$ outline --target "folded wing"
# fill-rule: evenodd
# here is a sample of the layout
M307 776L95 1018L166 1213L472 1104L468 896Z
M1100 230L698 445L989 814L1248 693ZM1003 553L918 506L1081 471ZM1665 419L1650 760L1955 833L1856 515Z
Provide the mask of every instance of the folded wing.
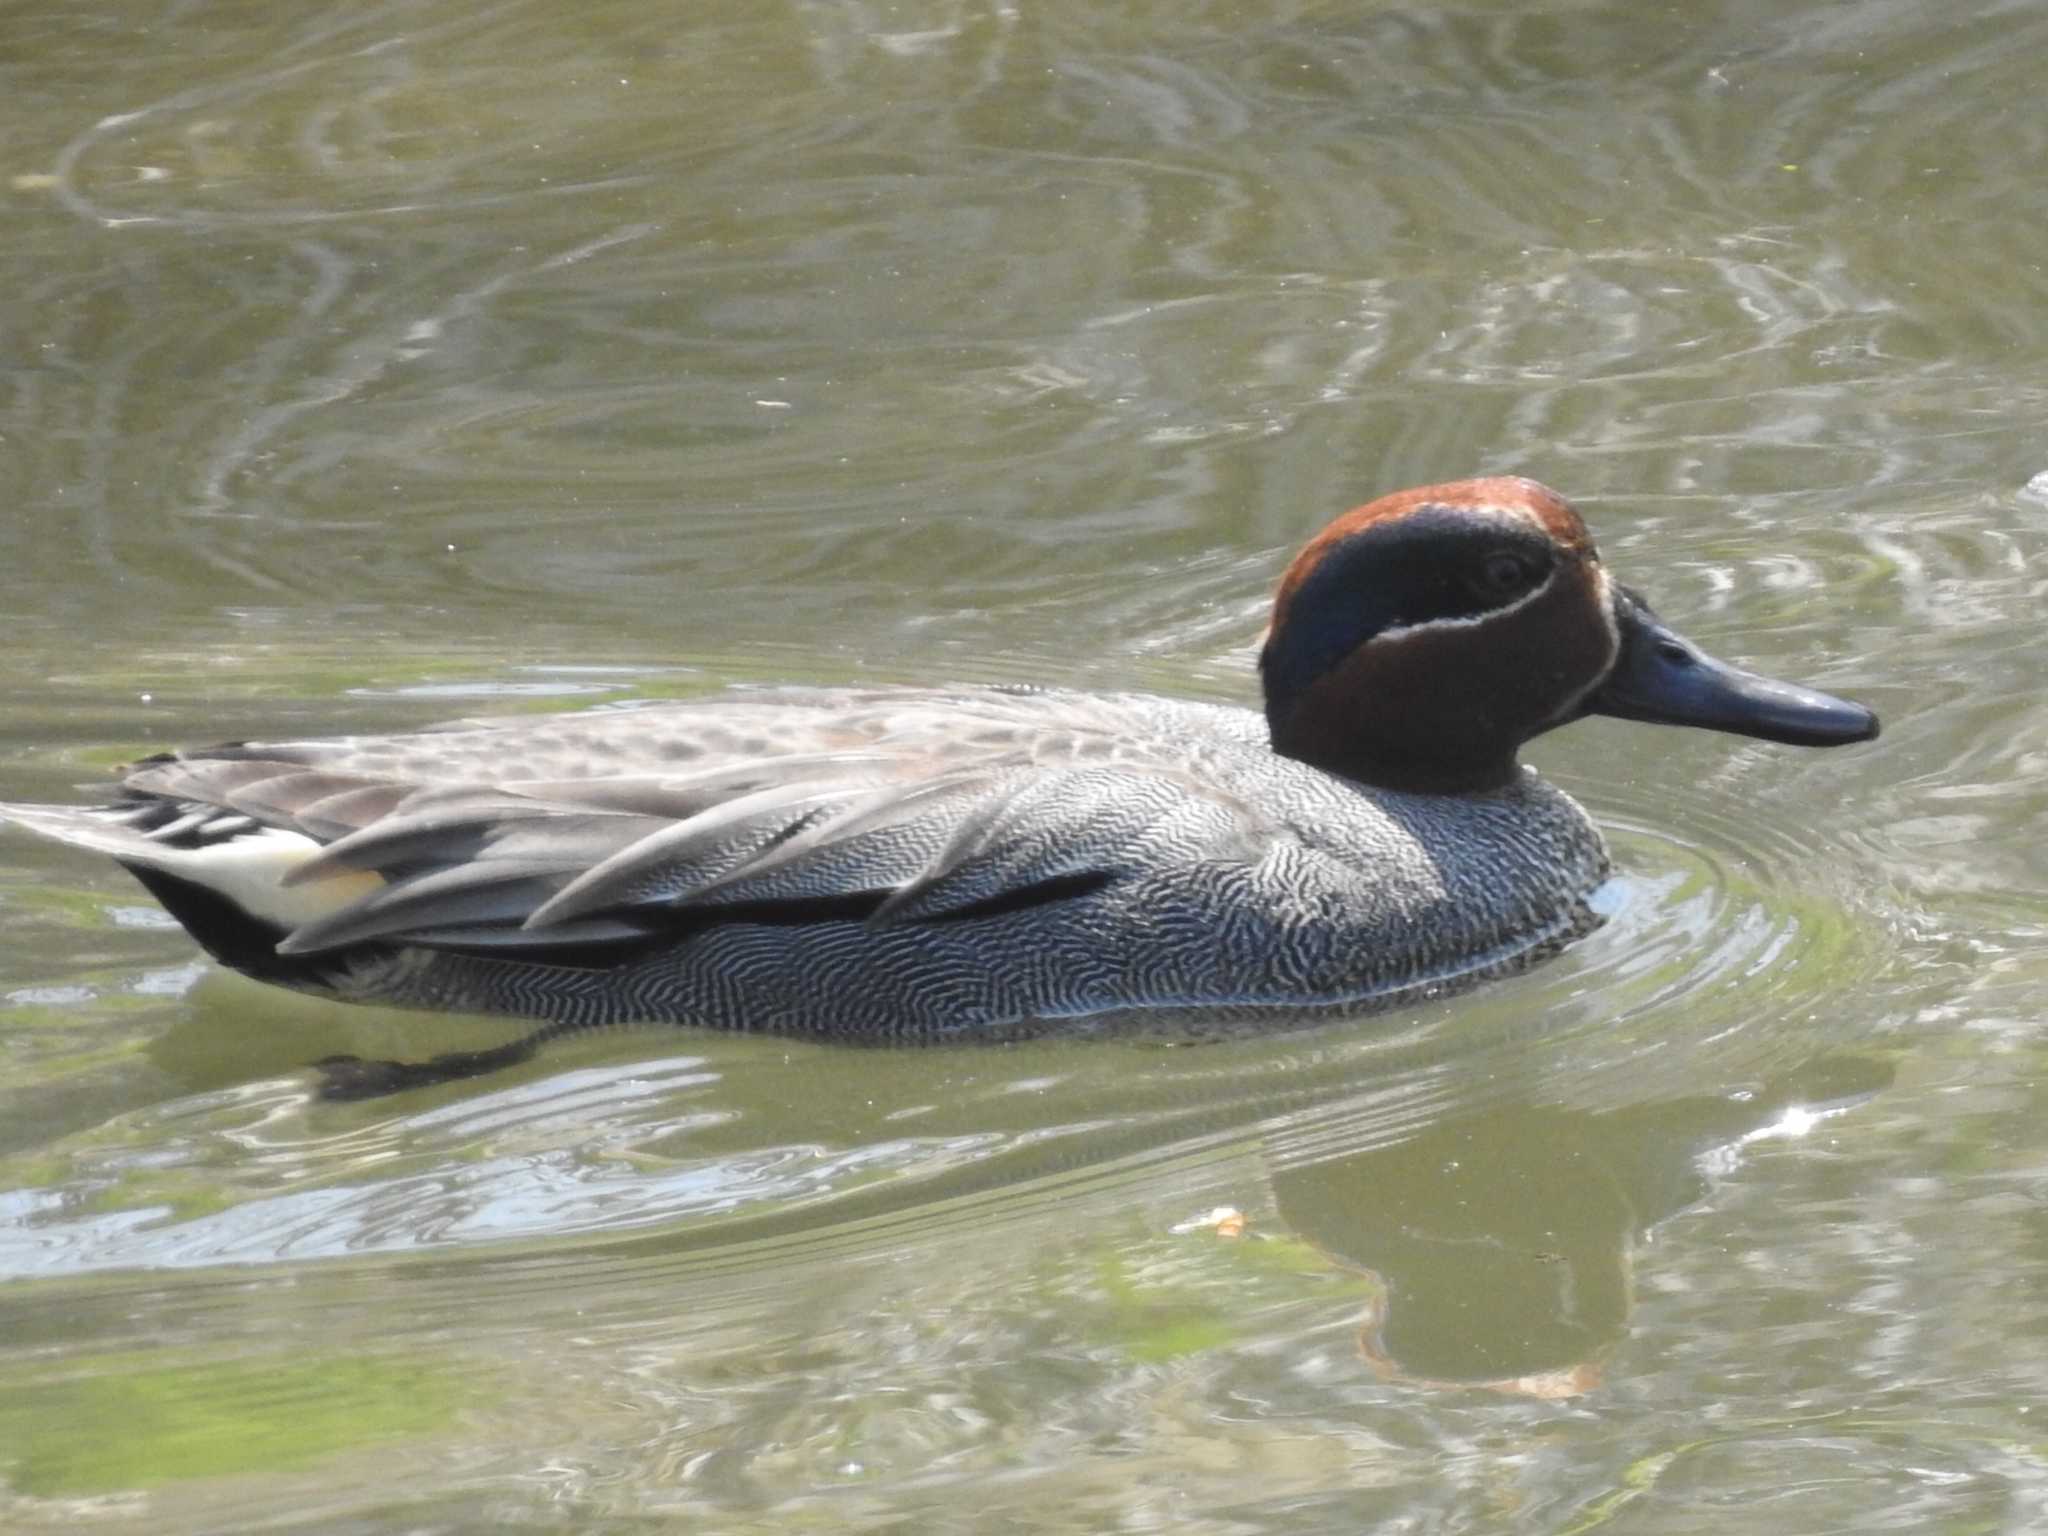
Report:
M1043 696L978 695L974 710L919 708L914 697L875 693L873 710L817 710L813 695L775 701L667 707L650 731L629 729L636 716L559 717L583 753L534 751L529 721L394 738L230 747L151 760L127 776L121 804L101 810L20 808L33 829L110 852L158 887L164 878L207 888L275 929L278 956L317 956L366 944L407 944L574 965L612 964L719 922L859 921L877 925L971 921L1094 892L1160 856L1254 858L1278 829L1173 751L1145 752L1115 710L1049 722ZM687 729L693 715L706 727L697 750Z

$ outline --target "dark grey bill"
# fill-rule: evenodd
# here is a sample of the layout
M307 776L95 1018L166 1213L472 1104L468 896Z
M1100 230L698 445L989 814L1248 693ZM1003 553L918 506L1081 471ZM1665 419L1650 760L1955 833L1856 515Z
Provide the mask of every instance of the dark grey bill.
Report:
M1584 704L1585 712L1655 723L1694 726L1802 746L1830 746L1870 740L1880 734L1878 718L1866 707L1806 688L1753 674L1714 659L1664 625L1634 594L1617 587L1614 602L1622 649L1612 673Z

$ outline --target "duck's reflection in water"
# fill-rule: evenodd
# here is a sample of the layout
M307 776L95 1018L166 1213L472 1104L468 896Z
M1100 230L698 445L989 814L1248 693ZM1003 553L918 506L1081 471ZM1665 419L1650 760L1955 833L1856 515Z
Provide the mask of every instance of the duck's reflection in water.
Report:
M1364 1354L1383 1375L1422 1384L1476 1385L1539 1396L1568 1396L1599 1384L1605 1359L1628 1331L1633 1303L1633 1254L1648 1229L1701 1199L1716 1168L1748 1142L1774 1135L1794 1135L1888 1086L1892 1069L1876 1059L1835 1055L1746 1093L1685 1098L1599 1111L1511 1101L1440 1121L1399 1144L1322 1160L1291 1161L1284 1128L1272 1139L1272 1193L1283 1223L1340 1265L1365 1271L1377 1284L1361 1338Z

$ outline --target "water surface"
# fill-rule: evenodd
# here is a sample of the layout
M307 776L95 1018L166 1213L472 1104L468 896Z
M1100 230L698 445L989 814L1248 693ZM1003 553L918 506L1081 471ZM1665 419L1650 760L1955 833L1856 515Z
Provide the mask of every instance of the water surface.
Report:
M1549 967L1467 997L1334 1027L1191 1049L1087 1041L920 1054L639 1030L582 1037L502 1076L355 1106L318 1102L305 1063L335 1051L411 1058L503 1039L504 1024L333 1007L220 976L116 869L10 836L0 885L0 1525L184 1531L1012 1529L1742 1531L2030 1528L2044 1510L2043 937L2048 359L2043 9L2031 4L1123 4L417 4L196 4L19 12L7 25L0 447L12 490L0 530L0 798L58 799L163 745L698 694L732 682L1018 679L1249 700L1263 607L1287 552L1336 510L1398 485L1489 470L1536 474L1580 501L1613 568L1710 650L1875 704L1883 740L1828 755L1603 721L1572 727L1531 754L1609 827L1621 875L1609 926Z

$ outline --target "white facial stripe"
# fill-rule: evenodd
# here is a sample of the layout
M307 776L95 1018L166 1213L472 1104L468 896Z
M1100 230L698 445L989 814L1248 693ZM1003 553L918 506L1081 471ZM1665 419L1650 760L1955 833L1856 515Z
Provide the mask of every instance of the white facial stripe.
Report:
M1592 565L1596 601L1602 624L1608 640L1607 660L1594 677L1572 695L1564 706L1552 719L1564 719L1574 712L1587 696L1604 683L1618 661L1621 647L1619 628L1612 601L1611 580L1604 567L1596 561Z
M1510 616L1541 598L1554 585L1561 567L1554 567L1543 581L1512 603L1474 615L1441 617L1381 630L1367 642L1368 646L1430 632L1469 629Z

